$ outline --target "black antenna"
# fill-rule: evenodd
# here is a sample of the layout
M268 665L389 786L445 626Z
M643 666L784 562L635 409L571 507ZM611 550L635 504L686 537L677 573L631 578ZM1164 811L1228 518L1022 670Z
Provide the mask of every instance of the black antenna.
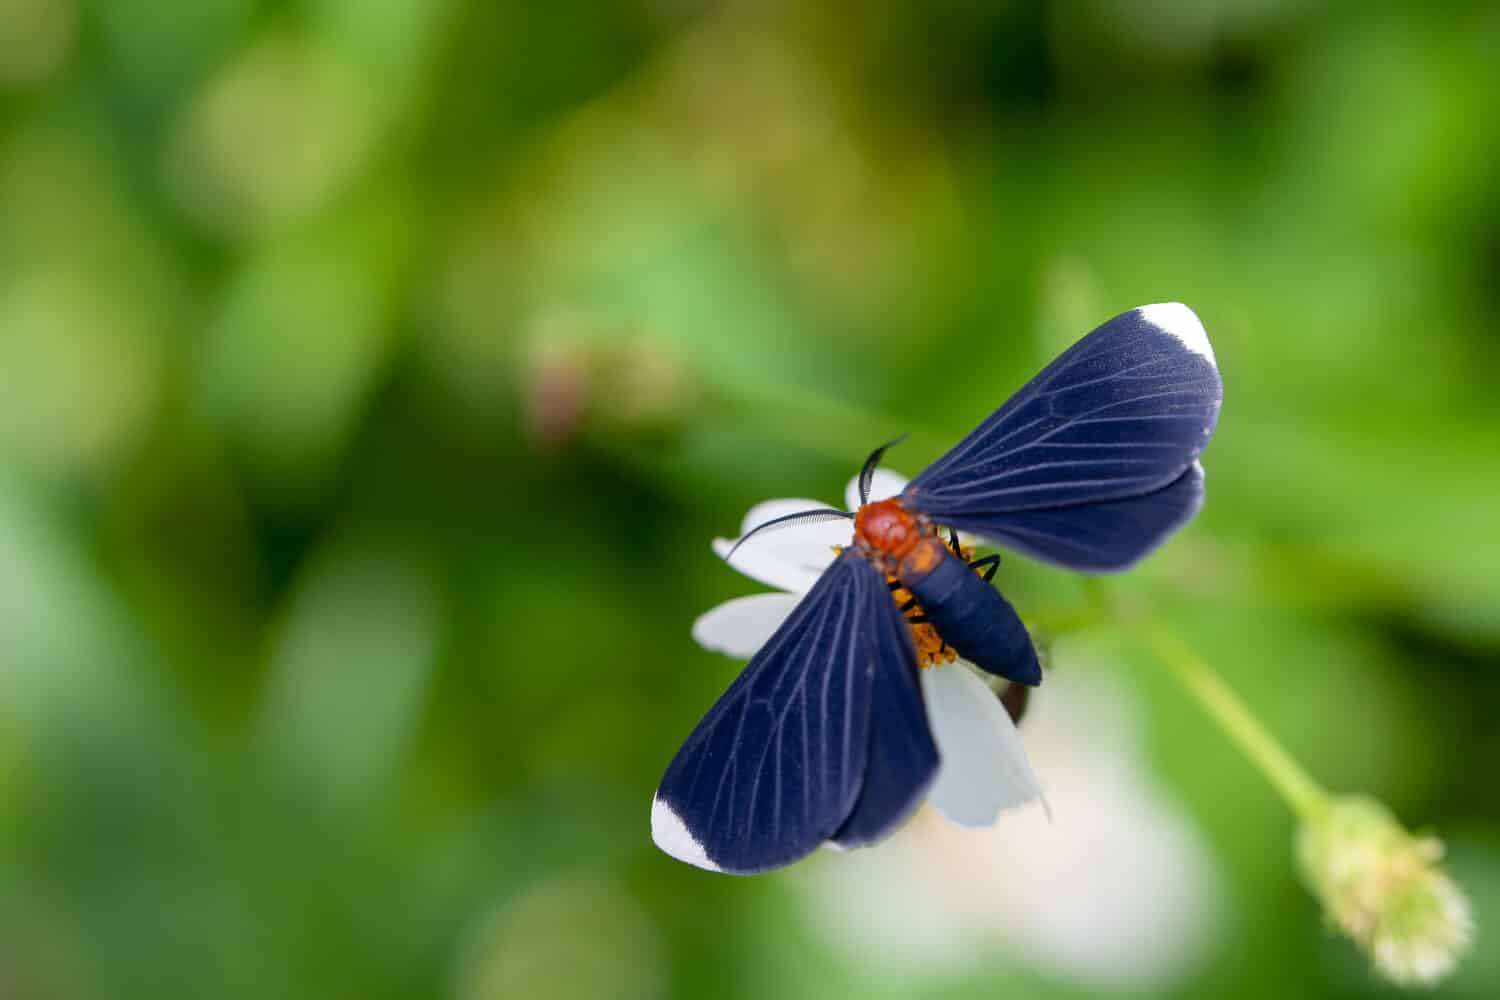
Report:
M910 433L900 436L875 449L867 458L861 470L858 481L860 501L862 505L869 502L869 495L874 473L884 452L891 447L904 441Z
M731 558L736 550L750 538L763 530L774 527L783 527L793 523L805 521L825 521L835 519L854 519L852 513L831 508L823 508L797 512L777 517L758 525L738 539L733 547L724 557L727 563Z

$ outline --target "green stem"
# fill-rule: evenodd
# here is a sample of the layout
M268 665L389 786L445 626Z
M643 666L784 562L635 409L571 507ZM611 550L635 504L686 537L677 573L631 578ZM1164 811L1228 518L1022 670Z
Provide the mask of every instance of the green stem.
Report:
M1223 680L1191 647L1174 633L1157 624L1148 624L1145 631L1153 650L1262 773L1294 812L1303 820L1313 819L1327 808L1328 795L1290 755L1249 710L1244 703Z

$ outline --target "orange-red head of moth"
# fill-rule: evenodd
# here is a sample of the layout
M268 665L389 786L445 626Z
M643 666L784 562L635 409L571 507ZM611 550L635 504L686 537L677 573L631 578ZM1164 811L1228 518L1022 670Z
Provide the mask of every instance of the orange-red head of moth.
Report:
M898 499L893 498L866 503L857 511L855 519L855 538L875 552L898 560L907 555L922 537L922 532L913 516L901 505Z

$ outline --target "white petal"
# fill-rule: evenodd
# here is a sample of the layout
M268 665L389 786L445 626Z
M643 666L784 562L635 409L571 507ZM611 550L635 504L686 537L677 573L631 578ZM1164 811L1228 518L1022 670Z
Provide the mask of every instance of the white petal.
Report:
M821 574L822 570L807 567L780 557L755 544L754 540L748 544L740 546L730 561L732 567L749 577L774 588L796 594L802 594L811 588ZM722 558L726 558L735 544L732 540L717 538L712 541L713 550Z
M734 599L719 605L699 617L692 626L692 636L704 648L742 659L748 659L765 643L791 612L799 599L796 594L778 593L757 594Z
M871 501L885 499L898 495L907 486L908 479L893 471L883 468L877 468L872 478L870 497ZM858 488L858 477L856 476L846 485L845 501L848 510L855 511L861 506Z
M920 671L929 716L941 761L939 773L928 798L949 820L964 826L979 827L992 825L1000 812L1041 798L1041 789L1029 762L1016 727L992 690L961 660Z
M833 519L825 521L774 527L756 536L745 545L757 547L787 562L819 570L825 568L834 558L833 546L848 546L852 540L852 521ZM814 500L791 498L768 500L753 506L742 519L741 536L777 517L814 509L826 509L830 505Z

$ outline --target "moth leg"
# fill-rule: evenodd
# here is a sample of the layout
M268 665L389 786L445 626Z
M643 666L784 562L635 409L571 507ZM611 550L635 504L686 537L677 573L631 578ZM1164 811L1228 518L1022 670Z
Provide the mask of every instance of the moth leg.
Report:
M961 546L955 529L950 527L950 538L949 542L952 552L956 555L962 556Z
M1000 564L1001 558L1000 554L996 553L973 561L969 563L970 568L978 571L983 569L983 578L987 583L992 581Z

